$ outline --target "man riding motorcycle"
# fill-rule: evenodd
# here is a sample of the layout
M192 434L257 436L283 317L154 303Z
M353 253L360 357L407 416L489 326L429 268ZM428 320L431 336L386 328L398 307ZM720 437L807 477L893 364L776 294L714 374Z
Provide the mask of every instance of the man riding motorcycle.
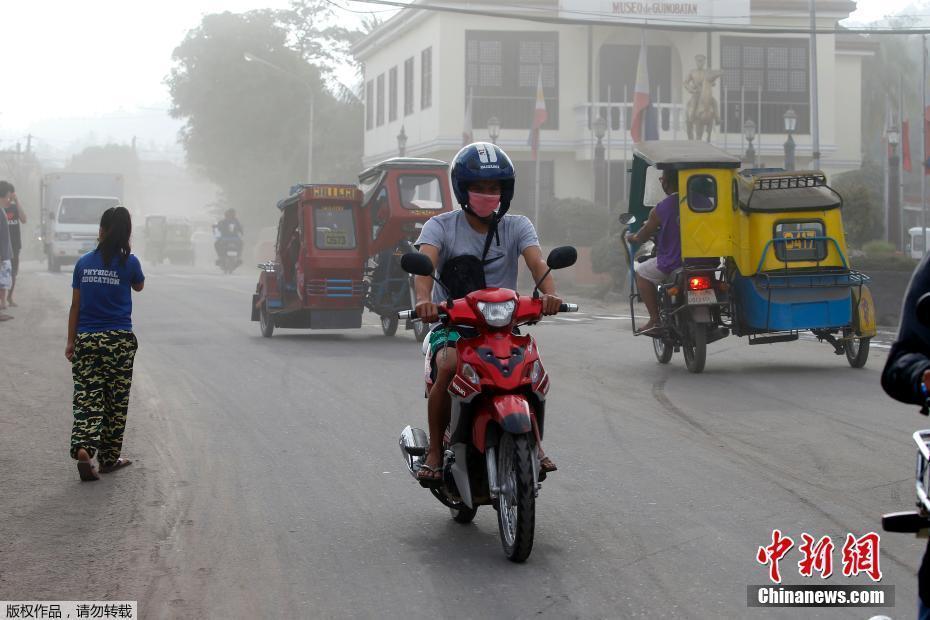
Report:
M881 379L882 387L888 395L899 401L920 406L930 405L930 329L918 319L917 303L921 296L930 290L930 256L926 256L915 271L905 295L900 328L896 339L889 353ZM930 545L927 546L918 574L918 619L930 620Z
M660 183L667 196L652 209L646 222L637 233L627 233L627 240L632 243L642 244L655 235L657 246L657 256L642 262L634 262L637 288L649 314L649 320L638 333L645 334L657 326L659 315L657 285L666 281L671 273L682 266L680 227L679 221L678 179L676 170L667 169L662 172Z
M215 224L214 228L216 235L215 249L218 260L222 260L228 242L241 256L242 246L243 229L237 217L234 209L231 208L225 211L224 218Z
M517 289L518 257L522 255L536 282L548 271L533 224L523 215L506 215L514 194L515 174L513 163L503 150L490 143L477 142L462 148L454 158L451 171L451 183L456 199L463 209L436 215L426 222L416 243L418 250L430 258L444 284L451 290L443 291L433 287L433 279L423 276L415 277L416 313L421 320L434 323L439 319L438 304L446 300L459 298L472 291L489 287ZM441 479L443 435L450 421L451 403L448 389L457 368L456 342L461 336L455 328L436 325L428 336L433 359L435 382L428 397L429 447L425 463L416 475L421 482L439 483ZM539 284L545 315L557 314L562 301L555 293L554 281L550 274ZM545 455L539 445L540 470L543 475L557 469L553 461Z

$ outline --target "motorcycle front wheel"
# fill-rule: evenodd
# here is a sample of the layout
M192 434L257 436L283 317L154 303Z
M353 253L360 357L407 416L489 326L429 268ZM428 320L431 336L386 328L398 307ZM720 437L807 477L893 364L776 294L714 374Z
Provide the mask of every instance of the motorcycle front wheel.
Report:
M500 537L505 555L513 562L523 562L529 557L533 545L535 521L535 479L533 467L533 454L535 447L528 434L514 436L504 432L499 443L498 458L498 478L500 486L500 494L498 500L498 518Z
M654 351L657 361L661 364L667 364L671 360L674 349L672 342L664 339L657 338L653 338Z

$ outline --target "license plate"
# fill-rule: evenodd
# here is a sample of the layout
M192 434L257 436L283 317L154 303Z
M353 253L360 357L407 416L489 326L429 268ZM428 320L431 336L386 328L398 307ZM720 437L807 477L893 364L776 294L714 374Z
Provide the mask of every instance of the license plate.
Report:
M226 254L229 257L235 257L239 254L235 251L227 251Z
M687 303L690 305L700 305L715 304L717 301L715 290L711 289L695 291L687 291Z

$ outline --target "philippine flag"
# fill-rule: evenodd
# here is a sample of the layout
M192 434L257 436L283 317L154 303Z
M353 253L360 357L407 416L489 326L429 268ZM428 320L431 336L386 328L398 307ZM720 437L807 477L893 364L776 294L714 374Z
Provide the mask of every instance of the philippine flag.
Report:
M634 90L631 133L633 142L637 143L643 140L643 127L650 102L648 69L647 66L647 48L645 42L645 33L643 33L637 68L636 79Z

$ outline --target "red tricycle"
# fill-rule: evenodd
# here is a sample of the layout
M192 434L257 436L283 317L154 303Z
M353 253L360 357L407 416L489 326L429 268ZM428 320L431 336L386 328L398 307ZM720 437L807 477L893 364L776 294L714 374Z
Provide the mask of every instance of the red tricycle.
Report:
M398 327L398 312L411 309L415 301L411 278L400 267L400 256L414 250L412 246L426 221L435 215L451 210L452 202L447 163L441 160L420 158L392 158L367 169L359 175L359 186L364 195L363 209L367 223L367 235L369 260L366 270L367 294L365 307L380 316L383 333L388 336L394 335ZM406 321L405 329L412 329L418 341L422 341L429 329L420 322Z
M365 240L360 234L362 193L357 187L349 185L300 185L293 188L290 196L277 204L280 214L276 244L275 261L260 264L261 274L252 300L252 320L260 322L262 336L271 337L275 328L344 329L361 327L366 291L364 272L368 255Z
M314 184L293 186L290 197L278 202L279 217L274 260L260 265L261 273L252 302L252 320L260 322L262 336L271 337L275 328L344 329L361 328L364 308L380 315L383 334L393 337L399 325L398 312L411 309L414 300L411 279L400 267L400 256L409 251L426 221L435 215L452 209L447 162L432 159L392 158L366 170L359 175L359 186ZM427 330L420 322L406 321L406 328L413 330L418 340L422 340Z

